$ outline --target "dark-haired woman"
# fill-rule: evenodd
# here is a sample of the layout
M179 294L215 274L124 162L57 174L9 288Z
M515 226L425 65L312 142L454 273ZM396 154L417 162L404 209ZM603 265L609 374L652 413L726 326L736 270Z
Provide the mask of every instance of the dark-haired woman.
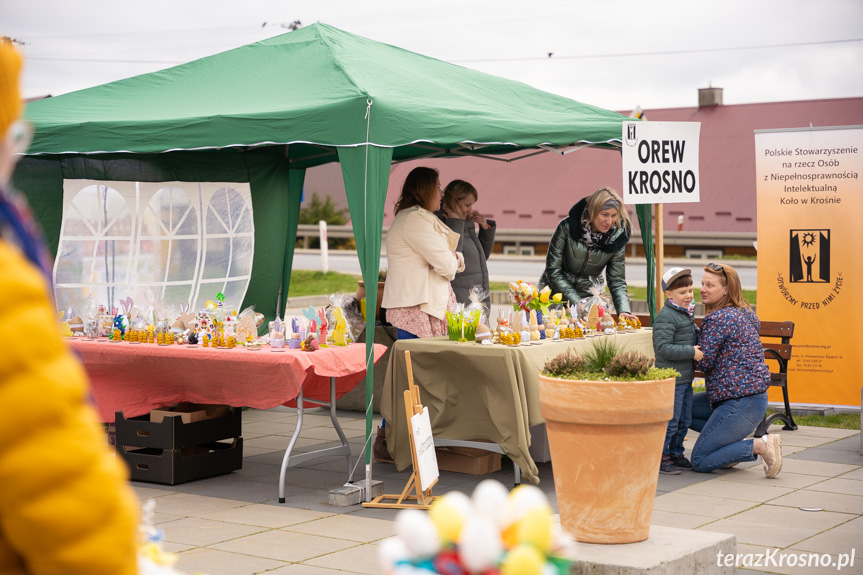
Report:
M418 337L433 337L447 334L445 314L449 306L455 306L455 297L449 283L458 272L464 270L463 256L456 250L459 236L449 228L433 213L440 204L442 194L437 170L426 167L417 167L408 174L395 207L395 218L389 229L386 242L387 250L388 273L381 305L385 308L387 321L397 328L399 339Z
M743 462L754 461L761 455L765 476L774 478L782 468L781 437L777 434L767 434L760 438L748 439L763 419L767 405L767 390L770 379L769 370L764 360L763 349L759 335L761 323L743 296L739 276L734 268L727 265L710 263L704 269L705 273L702 279L701 296L707 313L703 319L698 343L704 357L695 367L705 373L706 391L694 395L693 400L691 428L700 433L692 452L692 466L695 471L706 472Z

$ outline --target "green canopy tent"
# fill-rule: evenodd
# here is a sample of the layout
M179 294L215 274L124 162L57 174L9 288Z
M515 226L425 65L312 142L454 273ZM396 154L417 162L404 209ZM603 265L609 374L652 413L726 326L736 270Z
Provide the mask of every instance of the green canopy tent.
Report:
M256 239L250 284L242 306L253 305L271 320L287 299L305 169L332 161L340 161L364 281L369 285L377 283L384 204L391 162L417 158L472 155L493 158L521 150L526 154L566 152L587 146L619 149L624 116L499 78L362 38L321 23L164 70L30 103L24 116L37 128L34 141L15 173L16 186L26 191L55 251L59 236L64 179L123 180L133 181L250 182ZM373 337L367 338L367 470L372 432ZM375 308L376 293L371 289L367 306Z

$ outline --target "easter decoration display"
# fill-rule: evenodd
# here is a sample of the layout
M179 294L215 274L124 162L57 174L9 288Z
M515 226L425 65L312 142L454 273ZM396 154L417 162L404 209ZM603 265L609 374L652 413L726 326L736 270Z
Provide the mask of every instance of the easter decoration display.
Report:
M412 472L401 494L384 494L362 503L363 507L408 509L412 510L429 509L438 497L432 494L432 488L437 483L439 474L428 408L421 404L419 388L414 384L410 352L405 350L406 371L408 379L408 389L403 393L407 422L407 427L412 465Z
M489 479L479 483L470 497L458 491L449 492L433 501L427 513L411 509L399 511L395 520L395 536L380 542L379 559L384 572L389 575L434 573L451 575L562 575L570 573L571 561L561 555L572 542L553 520L553 511L544 493L537 486L519 485L510 492L499 482Z
M613 314L615 310L608 297L604 296L605 286L605 281L603 277L596 277L590 276L591 285L590 289L591 295L580 300L577 304L573 316L580 324L585 335L596 334L615 334ZM607 313L608 318L603 319ZM610 327L610 331L605 330Z
M291 349L300 349L301 347L302 339L300 331L299 320L297 317L293 317L291 321L291 337L288 346Z
M64 321L64 319L68 314L62 310L57 312L59 321L58 328L60 333L62 337L72 337L73 334L68 321Z
M318 330L317 320L319 319L313 306L309 305L308 307L302 310L302 314L309 323L309 331L312 332L313 331L316 339L320 339L320 334Z
M457 304L455 311L446 311L446 317L448 336L450 340L463 342L474 341L476 329L480 322L482 311L476 308L471 310L463 304Z
M308 334L301 344L301 350L307 352L312 352L317 350L320 348L320 344L314 332L311 328L315 322L310 322L310 330Z
M325 308L320 308L318 311L319 324L320 328L320 335L319 339L320 347L329 347L327 342L328 334L328 326Z
M347 327L345 319L342 313L342 309L336 306L333 310L333 314L335 319L335 327L332 336L333 341L335 346L344 346L348 345L347 338Z
M74 307L70 306L66 313L67 320L66 320L73 335L83 335L85 330L84 320L80 316L76 314Z
M270 343L271 351L283 351L285 344L285 329L278 315L273 322L273 328L270 333Z

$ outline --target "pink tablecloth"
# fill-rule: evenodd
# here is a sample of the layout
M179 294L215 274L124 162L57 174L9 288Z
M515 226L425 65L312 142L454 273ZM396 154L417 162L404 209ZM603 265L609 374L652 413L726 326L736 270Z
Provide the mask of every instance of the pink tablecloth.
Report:
M127 418L142 415L154 408L186 401L208 404L226 404L239 407L269 408L288 403L297 397L301 387L305 398L329 401L329 377L335 377L337 398L354 388L365 376L365 344L352 344L346 347L328 347L310 353L285 348L283 352L273 352L267 345L255 352L245 348L223 349L181 346L162 346L121 342L71 340L71 346L82 360L89 377L95 404L103 421L112 422L116 411L123 411ZM376 362L385 351L385 346L376 344L374 350Z

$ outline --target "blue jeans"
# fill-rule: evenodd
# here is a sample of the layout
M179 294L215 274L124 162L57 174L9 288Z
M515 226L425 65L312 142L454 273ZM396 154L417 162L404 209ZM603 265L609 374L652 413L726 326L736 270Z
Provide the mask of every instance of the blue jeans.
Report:
M399 328L397 328L397 339L399 340L410 339L414 339L418 338L418 336L406 331Z
M675 386L674 409L672 418L668 424L663 450L663 454L675 456L682 456L684 452L683 442L691 422L692 416L692 409L693 395L691 382L684 384L678 384Z
M706 391L693 396L691 429L700 433L693 449L691 461L694 470L698 472L709 472L736 462L756 461L757 457L753 452L753 440L744 438L753 433L763 418L767 407L767 392L741 398L726 400L712 409L708 401Z

